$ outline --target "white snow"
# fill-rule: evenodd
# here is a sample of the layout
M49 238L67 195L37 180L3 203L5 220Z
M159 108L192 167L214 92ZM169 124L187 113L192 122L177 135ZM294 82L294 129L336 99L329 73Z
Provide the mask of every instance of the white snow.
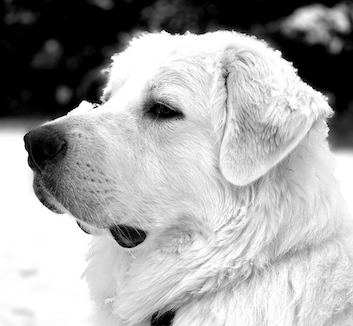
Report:
M52 213L39 202L32 191L32 173L27 164L27 154L24 148L22 139L28 128L20 125L6 125L0 121L0 248L0 326L90 326L93 306L89 299L87 286L81 276L85 268L85 256L90 237L80 230L72 218ZM342 151L336 153L337 161L337 176L341 180L343 192L352 208L353 172L353 151Z
M0 326L86 326L91 325L90 320L93 310L93 306L89 299L87 286L81 276L85 268L85 254L91 237L82 232L73 219L64 215L57 215L51 212L40 203L35 196L32 189L32 173L27 164L27 154L24 148L22 139L26 131L25 127L10 127L0 123L0 263Z

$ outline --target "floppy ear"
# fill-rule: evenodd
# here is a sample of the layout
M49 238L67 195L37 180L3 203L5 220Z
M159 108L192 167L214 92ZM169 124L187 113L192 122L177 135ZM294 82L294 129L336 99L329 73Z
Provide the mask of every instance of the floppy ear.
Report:
M331 109L322 94L314 90L300 79L292 65L282 58L279 52L276 52L257 40L258 48L237 49L229 47L223 51L221 58L221 64L227 96L226 103L227 110L224 133L220 151L220 168L225 178L233 184L241 186L246 185L256 180L267 172L293 150L308 132L311 127L316 120L331 114Z

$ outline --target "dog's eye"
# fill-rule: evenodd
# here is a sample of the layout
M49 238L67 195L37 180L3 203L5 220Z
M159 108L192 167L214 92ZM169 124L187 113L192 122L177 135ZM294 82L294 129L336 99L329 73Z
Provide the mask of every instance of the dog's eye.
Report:
M146 111L148 117L154 120L161 120L177 118L182 118L183 114L179 111L175 110L164 104L160 103L154 103L147 112Z

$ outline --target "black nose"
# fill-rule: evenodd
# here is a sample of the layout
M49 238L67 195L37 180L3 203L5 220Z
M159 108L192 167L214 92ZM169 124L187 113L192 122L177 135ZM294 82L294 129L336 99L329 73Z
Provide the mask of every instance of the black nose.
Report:
M40 171L44 170L45 167L51 164L57 164L59 160L63 158L66 152L67 148L67 143L64 134L54 126L44 126L39 128L38 128L31 131L24 136L25 147L29 154L28 162L30 167L35 170Z

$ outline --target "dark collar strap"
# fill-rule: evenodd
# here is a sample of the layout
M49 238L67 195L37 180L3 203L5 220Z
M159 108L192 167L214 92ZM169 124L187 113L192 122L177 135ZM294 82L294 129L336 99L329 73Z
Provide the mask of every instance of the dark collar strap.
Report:
M159 315L159 312L157 312L152 315L151 322L151 326L172 326L173 320L175 315L175 311L170 310L161 315Z

